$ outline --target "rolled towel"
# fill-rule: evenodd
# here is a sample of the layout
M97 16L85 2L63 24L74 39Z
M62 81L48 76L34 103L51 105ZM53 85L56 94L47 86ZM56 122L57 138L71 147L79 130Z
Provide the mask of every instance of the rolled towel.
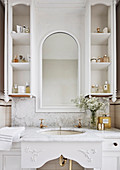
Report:
M19 141L21 136L25 129L25 127L3 127L5 128L1 128L0 131L0 150L10 150L12 146L12 142L17 142Z

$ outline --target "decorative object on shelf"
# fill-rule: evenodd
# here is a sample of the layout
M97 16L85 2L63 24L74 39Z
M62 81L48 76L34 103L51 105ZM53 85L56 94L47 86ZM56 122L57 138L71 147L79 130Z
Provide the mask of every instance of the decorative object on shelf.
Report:
M19 62L22 62L23 58L23 56L21 55L19 55Z
M16 84L14 84L13 89L13 93L18 93L18 85Z
M25 33L30 33L30 31L29 27L26 27Z
M106 27L103 29L103 33L108 33L108 27Z
M110 83L109 85L107 81L106 80L103 88L104 93L110 93Z
M97 33L102 33L100 31L100 27L97 27Z
M91 88L91 92L94 93L103 93L104 91L103 92L103 87L98 85L97 83L96 85L92 85Z
M18 62L18 58L16 54L14 58L13 57L13 62Z
M90 120L91 127L92 129L96 129L97 122L96 121L96 115L97 117L96 112L99 110L104 110L106 106L106 104L109 104L105 102L107 101L106 100L105 98L101 98L103 99L103 102L99 100L101 99L94 97L88 98L81 96L80 98L72 99L72 102L76 104L76 107L81 108L79 109L90 110L91 112L91 122Z
M100 57L95 61L99 63L101 62Z
M103 58L103 62L109 62L110 61L108 56L106 55L104 55Z
M99 85L97 83L95 86L95 93L99 93Z
M103 57L99 57L99 55L96 61L96 62L100 62L98 63L103 62Z
M29 27L24 26L26 25L20 26L21 25L16 25L17 34L18 33L30 33L30 31Z
M22 33L23 31L23 27L19 25L16 25L17 34L18 33Z
M27 26L23 25L23 33L26 33L26 27Z
M98 117L98 123L101 123L105 125L105 129L106 129L109 128L107 129L111 128L111 117L109 115L105 114L103 115Z
M26 82L26 93L30 93L30 86L28 82Z
M19 62L27 62L25 58L26 57L24 57L21 55L19 55Z
M91 62L94 63L96 63L96 59L97 60L94 56L92 59L91 57Z
M18 93L25 93L25 86L18 86Z

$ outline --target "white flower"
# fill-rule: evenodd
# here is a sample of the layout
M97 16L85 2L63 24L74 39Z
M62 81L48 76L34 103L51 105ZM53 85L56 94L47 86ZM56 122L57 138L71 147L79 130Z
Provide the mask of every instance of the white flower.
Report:
M102 97L103 101L102 101L98 98L94 97L88 98L82 96L79 98L73 99L72 102L73 102L77 105L75 106L78 107L81 109L86 109L84 110L88 109L88 110L96 112L96 111L100 109L103 110L104 110L106 105L108 104L108 100L107 100L103 98Z

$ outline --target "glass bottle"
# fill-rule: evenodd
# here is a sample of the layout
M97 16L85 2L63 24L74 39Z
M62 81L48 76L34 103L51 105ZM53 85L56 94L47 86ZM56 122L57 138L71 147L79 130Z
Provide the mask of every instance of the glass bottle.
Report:
M13 57L13 62L18 62L18 58L16 54L14 58Z
M13 89L13 93L18 93L18 85L16 84L14 84Z
M109 85L107 81L105 81L104 88L103 87L104 93L110 93L110 83Z
M26 93L30 93L30 87L28 82L26 82Z
M95 93L99 93L99 85L97 83L95 86Z

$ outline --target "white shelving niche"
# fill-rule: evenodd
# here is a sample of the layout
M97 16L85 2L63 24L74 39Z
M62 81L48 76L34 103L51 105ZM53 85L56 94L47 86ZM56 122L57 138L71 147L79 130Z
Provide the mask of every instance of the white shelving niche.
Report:
M10 7L9 8L9 13L11 13L11 14L8 19L9 19L9 28L12 28L8 30L9 37L9 55L8 53L9 61L9 81L8 92L9 96L16 97L29 97L30 95L30 93L13 93L13 88L16 83L19 86L26 86L26 81L30 86L30 35L29 31L27 32L18 32L17 27L17 25L21 26L23 30L23 27L24 25L30 29L30 3L29 6L27 2L27 4L22 2L20 5L20 0L17 4ZM21 62L19 57L20 55L24 57L26 61L22 62ZM16 55L18 60L16 63L14 59Z
M89 60L87 64L88 64L89 72L90 72L88 80L88 89L90 90L86 91L87 96L88 95L102 97L109 97L113 96L114 90L113 74L115 69L113 63L114 59L113 54L114 45L113 47L113 38L114 32L112 24L113 24L113 16L112 18L113 12L113 5L111 2L113 1L107 1L107 5L105 2L105 4L103 3L101 4L99 0L95 1L97 2L92 1L91 0L89 4L90 6L89 10L90 16L87 20L89 19L90 23L91 26L87 29L89 29L89 37L90 37L88 46L86 46L90 49L88 50L89 54ZM103 88L104 86L106 80L110 86L110 91L107 93L104 92ZM106 55L108 58L109 56L109 61L105 62L102 57ZM98 87L98 91L93 91L92 87L95 87L95 90L96 90L96 87ZM96 63L95 60L93 63L92 60L90 60L94 58L96 59ZM103 30L105 28L109 30L105 32ZM98 58L102 58L102 60L98 60ZM97 28L100 28L100 31L97 30Z

